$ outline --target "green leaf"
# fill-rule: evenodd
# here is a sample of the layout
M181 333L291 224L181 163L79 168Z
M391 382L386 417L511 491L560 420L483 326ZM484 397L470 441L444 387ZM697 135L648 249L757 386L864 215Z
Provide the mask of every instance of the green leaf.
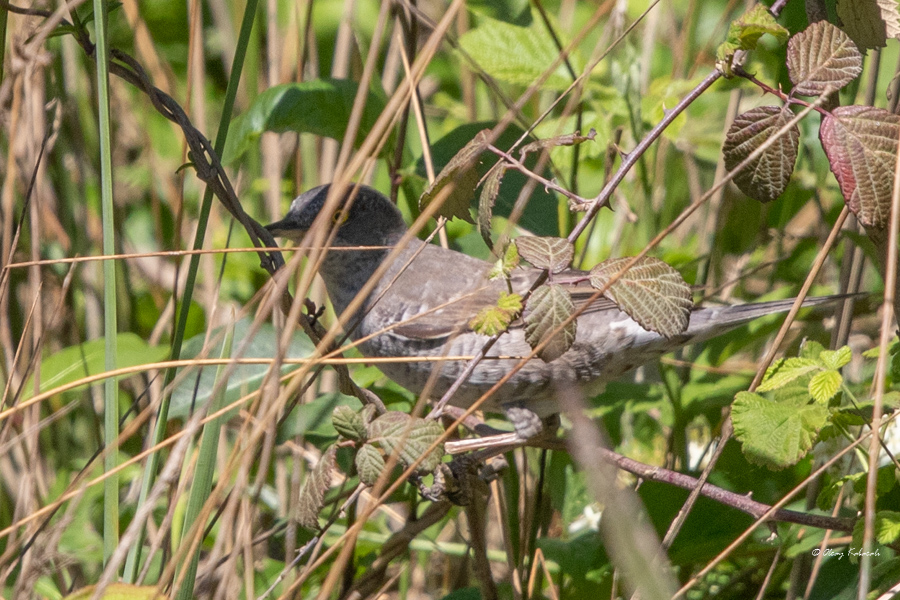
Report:
M277 443L284 443L299 435L330 443L336 439L338 434L334 427L332 420L334 409L338 406L345 405L355 411L360 411L360 402L357 398L336 392L329 392L320 395L310 402L305 402L296 407L287 415L278 431ZM324 443L318 443L320 448L324 448Z
M717 60L730 62L731 58L737 50L754 50L760 37L765 34L771 34L780 41L786 40L789 33L785 28L778 24L763 4L756 4L742 16L730 24L726 40L717 49Z
M896 160L897 140L900 135L900 117L888 111L868 106L839 106L822 119L819 136L828 159L830 168L837 180L846 204L864 226L882 228L888 226Z
M498 300L497 305L484 308L470 321L469 325L472 330L482 335L493 336L507 330L511 322L522 312L522 299L520 295L513 293L502 293Z
M300 489L297 508L297 519L300 524L311 529L318 529L318 515L324 504L324 496L330 486L335 465L336 447L332 444L323 454L313 470L309 472Z
M799 357L808 359L819 360L821 355L825 350L824 346L820 343L814 340L807 340L802 346L799 353Z
M808 388L811 396L819 403L825 404L838 393L842 383L842 376L838 371L832 370L826 370L815 374L810 380Z
M805 30L792 37L788 44L787 55L787 63L789 75L794 84L793 93L806 96L813 96L822 94L829 90L839 90L860 75L862 71L862 55L848 35L827 21L820 21L811 25Z
M213 390L215 383L215 367L202 367L179 379L173 392L169 414L170 420L187 416L194 406L201 404ZM259 326L252 338L248 340L253 324L253 317L247 317L235 323L235 339L240 341L235 345L235 352L241 351L242 358L272 359L274 348L281 343L281 334L270 323ZM226 391L225 403L230 404L245 395L259 388L271 365L265 364L241 364L236 367L229 378ZM309 339L301 331L296 331L285 354L286 358L305 358L310 356L315 349ZM184 342L181 355L183 359L200 357L207 337L204 332ZM302 368L301 364L283 364L280 373L284 375ZM220 339L205 355L209 357L219 355L222 343ZM213 332L213 339L219 338L218 329ZM197 379L199 371L199 384Z
M817 404L783 404L775 403L757 394L746 392L739 392L732 407L732 416L735 434L742 444L744 454L749 461L775 469L782 469L797 463L810 450L816 439L819 430L826 424L829 414L827 409Z
M569 267L574 255L574 246L567 240L559 237L539 236L521 236L514 241L517 247L519 256L538 268L547 269L554 273L558 273Z
M882 544L891 544L900 539L900 512L892 511L878 511L875 516L874 531L876 540Z
M575 341L577 324L575 318L563 326L563 324L574 312L574 306L569 292L559 285L555 284L541 286L534 291L527 303L527 308L525 316L525 338L531 347L535 348L549 337L552 332L562 327L538 353L539 357L546 362L551 362L566 352Z
M493 280L502 278L505 279L509 277L513 269L519 266L520 262L520 257L518 253L518 249L515 243L509 242L506 247L501 258L497 260L494 266L488 274L489 279Z
M367 485L372 486L385 469L385 462L381 453L374 445L366 443L362 445L357 452L355 460L355 464L358 472L360 481Z
M689 324L690 311L693 306L691 290L678 271L659 259L644 256L608 288L604 295L616 303L619 308L647 330L656 332L668 338L684 332ZM614 275L621 271L632 259L627 257L604 260L591 270L590 284L597 289L603 289Z
M475 164L482 153L487 149L489 130L485 129L477 133L445 166L419 200L419 206L421 210L435 200L443 189L452 185L452 189L447 196L437 214L449 218L457 217L469 222L473 222L469 209L470 200L480 179Z
M168 596L159 592L158 586L140 586L122 583L112 583L106 587L104 593L100 596L100 600L167 600ZM96 589L96 585L92 585L82 588L64 597L63 600L89 600L94 597L94 592Z
M892 464L879 468L876 474L876 497L889 492L896 482L895 470ZM854 491L858 494L863 495L866 493L868 476L866 472L859 472L849 476L848 480L852 482Z
M788 384L801 377L808 375L821 369L820 365L817 360L796 357L795 358L781 359L777 361L768 368L761 384L758 386L757 391L762 392L770 391L784 387Z
M230 164L238 160L263 132L302 132L342 140L349 122L358 88L357 81L325 78L274 86L256 97L248 110L233 121L222 159L223 164ZM363 114L355 144L361 143L385 108L385 98L378 88L372 88L368 93ZM388 143L385 148L386 153L391 154Z
M427 451L431 445L443 434L443 429L439 423L418 418L414 418L407 414L397 411L390 411L373 420L368 427L368 438L371 444L375 444L390 455L397 451L402 464L410 465ZM440 462L443 455L442 443L429 453L418 467L419 472L429 472L435 469Z
M849 346L844 346L837 350L824 350L820 353L819 358L827 369L838 370L850 362L852 358L852 352Z
M332 422L335 429L339 434L348 439L358 442L364 441L366 434L366 425L360 412L353 410L350 406L344 405L339 405L333 410L332 417Z
M72 346L56 352L43 360L40 367L41 379L38 394L75 382L88 376L101 374L106 371L104 354L105 338L99 338L76 346ZM134 333L120 333L116 335L117 343L117 368L124 368L158 362L166 359L169 353L167 348L159 346L151 346ZM33 374L26 382L22 390L22 400L34 397L34 379ZM80 389L85 386L80 386L72 390Z
M531 85L558 60L559 51L555 43L540 19L533 19L529 27L522 27L483 16L479 25L462 36L459 40L460 47L467 54L492 78L512 84ZM548 90L563 90L571 84L573 79L564 62L560 61L544 82L541 87ZM569 61L574 62L575 71L580 72L577 57L571 56ZM557 33L564 30L556 27ZM567 40L561 40L564 47Z
M769 202L779 197L788 185L797 158L800 132L796 125L789 129L765 151L734 176L734 181L740 190L750 197L761 202ZM774 135L794 117L789 107L761 106L750 110L737 116L726 134L723 150L725 166L731 172L754 151Z

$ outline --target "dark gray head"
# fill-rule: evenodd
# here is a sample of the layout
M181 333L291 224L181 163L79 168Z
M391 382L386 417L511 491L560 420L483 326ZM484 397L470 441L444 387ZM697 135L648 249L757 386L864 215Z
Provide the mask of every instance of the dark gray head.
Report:
M332 222L344 219L334 239L334 245L363 246L389 245L406 231L406 226L398 209L383 195L375 189L362 185L355 189L350 185L345 196L339 203L333 217ZM275 237L283 237L299 242L310 228L322 209L328 196L330 183L306 191L294 200L285 218L266 227ZM349 214L344 210L349 205Z

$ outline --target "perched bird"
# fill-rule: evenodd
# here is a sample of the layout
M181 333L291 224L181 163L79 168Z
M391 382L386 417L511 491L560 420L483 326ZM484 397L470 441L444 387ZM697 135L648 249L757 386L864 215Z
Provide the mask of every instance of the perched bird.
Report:
M494 305L501 293L507 291L506 281L489 279L490 263L413 238L399 253L348 323L352 339L368 338L358 346L366 357L413 357L472 356L482 348L489 337L472 331L468 323L483 307ZM529 438L540 430L540 420L560 412L554 396L560 385L576 386L589 395L597 395L607 381L682 346L708 339L761 316L787 310L794 300L691 309L688 329L670 339L644 328L603 297L578 316L576 338L570 349L550 363L534 357L481 406L488 411L504 410L521 438ZM319 269L336 312L341 315L407 231L401 213L384 195L367 186L350 187L331 220L341 223ZM493 386L531 351L519 320L502 335L449 402L458 407L468 407ZM467 360L427 361L379 363L380 369L395 382L412 391L421 394L434 370L439 371L429 392L434 399L444 394L464 370ZM273 234L299 243L323 208L329 189L329 184L306 191L294 200L285 218L266 227ZM512 275L512 290L521 294L529 289L541 272L536 268L517 268ZM576 306L597 291L582 284L570 289ZM833 298L813 298L804 304L811 305L827 302Z

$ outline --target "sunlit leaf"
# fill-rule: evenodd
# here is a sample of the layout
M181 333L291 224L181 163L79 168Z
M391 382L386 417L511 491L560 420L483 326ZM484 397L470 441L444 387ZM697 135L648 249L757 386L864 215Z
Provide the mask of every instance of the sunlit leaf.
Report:
M505 279L509 277L513 269L519 266L520 262L520 257L516 243L508 243L501 256L496 262L488 274L489 279L493 280L502 278Z
M725 40L717 49L717 58L720 63L730 63L731 59L737 50L754 50L761 36L768 33L774 36L781 41L787 39L788 33L787 29L777 23L766 7L761 4L756 4L743 15L731 23ZM722 64L720 65L727 68L728 64Z
M795 357L785 359L781 359L772 364L767 370L762 382L756 389L761 392L770 391L783 387L799 378L809 375L818 371L822 368L817 360Z
M522 298L517 293L502 293L495 306L484 307L468 324L472 330L483 335L493 336L506 330L511 322L519 315L522 309Z
M99 598L101 600L167 600L169 596L160 592L158 586L140 586L122 583L110 583ZM88 600L94 597L94 593L96 589L96 585L92 585L80 589L64 597L63 600Z
M775 140L769 148L734 176L734 183L748 196L762 202L767 202L776 199L783 193L789 182L797 156L800 132L796 124ZM760 106L737 116L728 131L723 148L725 166L729 171L733 170L753 152L775 134L791 120L793 114L787 107L769 106Z
M555 68L543 82L542 88L562 90L572 83L573 79L565 64L558 60L559 49L545 27L536 18L528 28L482 16L477 27L464 34L459 40L460 47L492 78L512 84L531 85L555 63ZM570 61L575 62L575 72L580 72L576 56L571 56ZM565 30L557 28L558 33Z
M849 346L844 346L836 350L824 350L820 353L819 358L825 367L829 369L838 370L850 362L852 358L852 352Z
M874 528L875 534L875 539L882 544L892 544L900 538L900 512L883 510L884 511L876 511Z
M826 424L829 414L828 409L818 404L775 403L757 394L739 391L732 406L732 416L735 435L742 444L743 452L749 461L775 469L782 469L797 463L810 449L816 440L819 430Z
M825 404L836 395L840 389L842 381L842 376L838 371L832 370L826 370L815 374L810 380L808 387L810 394L817 402Z
M603 294L616 303L620 309L646 329L670 337L683 333L688 326L691 309L693 305L690 286L686 283L679 272L661 260L651 257L643 257L608 288ZM606 287L611 278L625 267L632 259L627 257L604 260L591 270L591 285L597 289Z

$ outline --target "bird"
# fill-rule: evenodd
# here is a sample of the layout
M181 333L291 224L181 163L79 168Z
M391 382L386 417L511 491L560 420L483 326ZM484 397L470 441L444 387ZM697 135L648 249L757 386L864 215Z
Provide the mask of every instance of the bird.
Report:
M430 397L441 397L464 371L467 360L426 360L444 357L469 357L483 348L489 337L473 330L469 322L483 307L495 305L501 294L510 288L521 295L531 288L543 271L533 267L513 269L509 283L488 278L493 264L413 237L398 252L354 314L345 316L345 328L365 357L419 357L421 361L378 362L384 375L418 395L429 386ZM669 338L644 328L609 299L599 298L578 317L575 341L564 354L548 362L534 356L480 406L487 412L505 413L519 439L526 440L540 434L543 424L561 411L556 398L561 386L574 386L591 398L601 392L606 383L679 347L708 340L761 316L789 310L794 299L736 305L691 307L686 331ZM328 222L338 226L318 270L337 315L342 315L408 231L399 209L378 190L362 185L350 186L337 203ZM467 409L532 351L519 318L500 337L449 401L451 405ZM275 236L300 243L324 208L330 183L303 192L294 200L284 218L265 227ZM592 287L574 285L570 291L576 307L595 293ZM805 307L834 301L835 296L806 299ZM588 274L570 269L569 274Z

